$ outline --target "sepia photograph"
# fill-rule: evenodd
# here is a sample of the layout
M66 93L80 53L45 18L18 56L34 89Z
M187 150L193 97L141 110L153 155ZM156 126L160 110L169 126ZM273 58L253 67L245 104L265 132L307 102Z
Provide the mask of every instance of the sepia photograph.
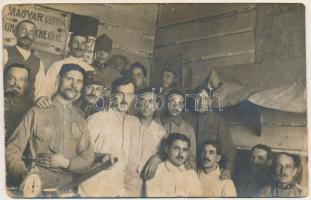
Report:
M309 193L307 112L306 21L306 6L302 3L90 3L28 3L21 1L2 6L2 55L3 77L2 136L3 156L1 160L4 186L1 190L7 198L112 198L187 197L280 198L307 197Z

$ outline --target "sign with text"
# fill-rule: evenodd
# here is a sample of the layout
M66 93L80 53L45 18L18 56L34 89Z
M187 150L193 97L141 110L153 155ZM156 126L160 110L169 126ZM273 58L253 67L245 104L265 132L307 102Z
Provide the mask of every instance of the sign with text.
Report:
M36 5L27 4L21 5L8 5L4 7L3 16L3 33L4 45L16 45L16 40L14 34L15 27L20 21L25 20L30 20L36 24L37 28L37 36L33 44L33 48L51 53L58 54L65 54L66 47L69 27L70 23L70 14L59 11L54 10Z

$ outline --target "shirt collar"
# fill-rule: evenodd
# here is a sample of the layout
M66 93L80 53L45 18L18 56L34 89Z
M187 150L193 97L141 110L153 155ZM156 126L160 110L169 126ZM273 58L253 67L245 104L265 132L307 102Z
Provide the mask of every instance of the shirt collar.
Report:
M178 167L174 165L168 160L164 161L164 163L167 169L171 172L182 172L187 170L185 168L184 165L182 165Z
M166 124L172 122L179 127L183 122L183 120L180 116L180 118L176 117L165 116L161 119L162 123L162 124Z
M27 50L20 47L16 45L16 47L20 53L21 53L25 60L30 56L31 52L31 50Z
M201 171L200 169L200 174L202 174L215 177L219 177L221 173L220 170L219 165L217 165L215 169L216 170L211 171L207 173L205 173L203 169Z
M58 96L55 96L52 101L53 101L54 104L58 107L65 108L63 109L68 108L72 108L72 103L71 102L69 103L65 103L60 100Z

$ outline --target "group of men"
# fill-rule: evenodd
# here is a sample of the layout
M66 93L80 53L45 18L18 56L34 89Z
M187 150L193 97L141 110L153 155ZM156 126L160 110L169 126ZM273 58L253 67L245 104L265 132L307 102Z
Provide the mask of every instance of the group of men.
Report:
M217 112L209 110L206 98L210 98L207 87L195 90L197 109L185 112L187 100L184 93L176 87L179 76L173 68L165 67L162 72L162 84L154 88L147 86L147 70L142 64L137 62L126 68L126 59L122 56L117 57L120 62L111 60L112 40L105 34L97 37L94 52L94 61L91 65L82 60L87 46L87 36L73 32L69 44L69 52L67 57L52 64L45 73L43 62L30 48L36 36L36 26L32 21L26 20L18 23L15 30L16 46L4 48L4 59L6 168L8 185L20 185L29 172L35 162L44 188L62 188L95 165L101 163L110 163L110 167L81 182L78 187L72 189L82 197L225 197L248 196L283 197L296 197L306 195L295 179L299 163L295 157L287 153L279 153L272 161L272 153L270 148L264 145L257 145L252 148L251 153L250 165L232 180L236 151L230 133L224 122ZM154 97L163 94L164 109L158 109L159 101ZM117 63L123 63L122 67Z

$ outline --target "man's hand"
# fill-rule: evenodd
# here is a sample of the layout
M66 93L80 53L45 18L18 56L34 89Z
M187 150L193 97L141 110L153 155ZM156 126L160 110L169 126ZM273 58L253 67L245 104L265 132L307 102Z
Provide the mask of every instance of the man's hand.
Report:
M45 96L42 97L41 97L36 101L36 105L40 108L44 108L45 109L50 107L53 106L53 103L49 97Z
M63 168L65 169L69 167L70 161L70 160L66 158L61 154L39 154L39 158L37 162L38 165L42 167L49 168Z
M223 169L222 171L221 169L220 179L222 180L226 180L231 179L231 171L227 169Z
M148 180L154 177L155 174L159 164L162 162L161 158L157 155L156 155L152 157L147 163L144 169L143 174L143 178L146 180Z

